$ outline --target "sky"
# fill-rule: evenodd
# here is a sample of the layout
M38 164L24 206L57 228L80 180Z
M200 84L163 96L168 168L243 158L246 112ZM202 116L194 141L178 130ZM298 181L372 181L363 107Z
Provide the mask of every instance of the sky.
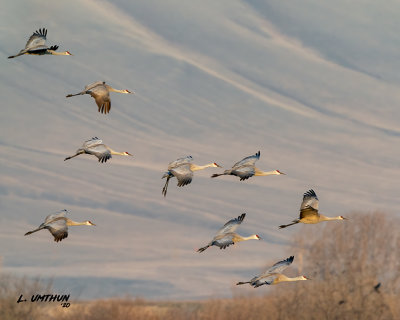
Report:
M3 271L22 276L52 278L56 292L80 299L130 295L153 299L198 299L250 292L245 288L234 288L235 283L259 273L264 267L290 255L289 244L299 225L279 231L278 226L297 218L303 193L312 187L319 197L321 213L332 216L379 210L398 217L399 145L400 61L399 57L400 34L399 30L400 4L394 1L330 2L311 0L292 2L258 0L186 1L161 0L71 1L5 1L0 2L0 92L3 112L0 118L0 251ZM171 180L166 199L161 193L164 182L161 178L170 161L190 154L198 165L215 162L227 169L242 158L260 151L262 155L256 166L265 171L279 169L287 176L254 177L243 182L231 175L210 180L211 174L221 172L219 167L196 172L191 185L178 189L175 179ZM194 250L207 244L222 225L243 212L248 213L238 232L245 236L258 233L264 241L247 241L225 250L212 247L200 254ZM96 227L70 227L68 238L56 244L46 230L24 237L24 233L37 227L47 215L66 208L72 220L92 220ZM135 91L134 95L111 93L112 107L108 115L98 113L94 100L88 95L65 99L66 94L76 93L94 81L105 81L115 88ZM23 56L6 59L21 50L32 33L43 26L48 29L47 44L60 46L61 51L69 50L74 56ZM84 141L95 136L115 150L132 152L133 157L114 157L103 165L90 156L80 156L65 162L63 158L74 154ZM301 230L312 233L319 225L310 225ZM300 267L293 263L292 272Z

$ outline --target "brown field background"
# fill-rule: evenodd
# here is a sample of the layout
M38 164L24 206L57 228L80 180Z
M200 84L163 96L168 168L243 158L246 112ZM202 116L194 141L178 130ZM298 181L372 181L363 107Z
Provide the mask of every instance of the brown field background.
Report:
M400 248L399 221L379 211L370 213L351 213L348 221L324 223L314 226L304 226L299 229L288 251L295 256L294 263L284 272L291 276L304 273L311 281L284 283L272 287L265 294L265 286L257 289L244 288L239 296L236 289L232 299L212 299L200 301L148 301L138 298L124 298L89 301L70 301L70 308L62 308L54 303L16 303L21 291L28 297L32 294L51 292L51 282L35 279L20 278L0 272L0 320L19 319L98 320L117 319L234 319L400 319ZM310 228L315 228L316 232L306 232ZM374 286L381 284L378 290ZM254 275L249 273L249 279Z

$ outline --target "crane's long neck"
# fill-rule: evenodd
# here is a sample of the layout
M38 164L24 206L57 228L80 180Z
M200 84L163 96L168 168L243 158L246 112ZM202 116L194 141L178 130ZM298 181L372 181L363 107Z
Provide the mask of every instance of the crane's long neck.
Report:
M82 222L72 221L74 220L68 220L67 223L68 226L74 226L87 225L87 222L86 221Z
M260 170L257 168L255 168L255 176L264 176L273 175L277 175L280 174L276 171L278 170L268 171L264 171Z
M255 234L247 237L243 237L237 234L236 233L235 237L236 242L240 241L253 240L253 239L255 240L259 240L259 237L256 235Z
M50 49L47 50L49 54L54 55L71 55L68 51L60 52L52 50L48 50Z
M213 167L215 167L214 163L209 163L211 164L208 164L201 166L195 164L191 164L190 167L191 170L194 171L202 170L206 168Z
M332 217L328 217L324 215L320 214L320 221L326 221L339 220L343 220L341 216Z
M291 278L286 276L282 274L281 273L281 277L280 281L282 282L287 281L285 282L297 281L308 280L303 277L304 276L299 276Z
M119 152L115 151L110 148L109 149L111 154L114 155L120 155L125 156L128 155L124 152Z
M115 89L110 86L107 85L108 90L114 92L120 93L124 93L126 94L131 93L131 92L125 89Z

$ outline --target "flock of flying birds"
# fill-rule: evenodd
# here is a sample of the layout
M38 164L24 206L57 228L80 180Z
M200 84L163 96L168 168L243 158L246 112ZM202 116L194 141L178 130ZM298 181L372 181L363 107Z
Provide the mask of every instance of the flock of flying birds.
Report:
M177 186L182 187L192 182L194 172L200 170L212 167L221 167L216 162L200 166L192 163L193 159L190 155L169 163L167 170L162 177L167 179L161 193L166 197L169 180L174 177L177 179ZM203 252L212 245L224 249L241 241L252 240L262 240L259 236L255 234L248 237L243 237L235 232L245 218L246 212L227 222L207 245L196 251ZM338 220L344 220L344 216L330 217L324 216L318 212L319 201L315 192L312 189L304 193L300 209L300 216L289 224L278 226L284 228L298 223L315 224L323 221ZM76 222L66 217L67 209L59 212L48 215L43 223L37 228L24 234L28 235L43 229L49 230L57 243L68 236L68 226L89 225L96 225L90 221ZM246 282L238 282L236 285L249 284L255 288L264 285L270 285L288 281L309 280L304 276L290 278L281 273L294 261L294 255L284 260L278 262L259 275ZM222 173L211 175L212 178L224 175L231 175L239 177L241 182L254 176L285 175L280 170L263 171L255 167L255 163L260 157L260 150L255 154L244 158ZM117 92L127 94L134 93L128 90L119 90L113 88L101 80L86 86L84 90L76 94L70 94L65 97L89 94L94 98L100 112L106 114L110 112L111 107L110 92ZM50 47L46 46L47 29L42 28L32 34L25 47L17 54L7 58L14 58L25 54L34 55L71 55L69 51L57 52L58 46L56 45ZM103 163L110 159L112 155L133 156L127 152L118 152L105 145L99 138L95 137L86 141L72 156L66 157L64 161L82 154L87 154L96 156L99 162Z

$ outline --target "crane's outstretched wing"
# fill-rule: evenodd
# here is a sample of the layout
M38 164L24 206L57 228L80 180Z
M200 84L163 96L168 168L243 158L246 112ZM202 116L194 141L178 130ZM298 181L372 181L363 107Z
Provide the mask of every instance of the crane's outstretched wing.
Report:
M98 161L103 163L110 159L112 156L110 150L103 144L97 144L95 145L90 147L85 150L88 154L90 154L94 155L99 159Z
M212 242L212 245L216 245L217 246L221 249L224 249L234 244L233 237L234 236L227 234L229 235L219 236L221 237L216 236ZM216 238L218 239L215 239Z
M45 46L46 39L47 33L47 31L44 27L43 29L39 29L39 30L34 32L30 37L27 42L25 48L25 50L31 50L41 46Z
M174 168L169 170L177 179L178 181L177 185L180 187L191 183L193 177L193 173L190 168L190 164L188 163L186 164L182 164Z
M89 93L95 100L98 107L98 111L102 113L109 113L109 112L111 108L111 102L108 89L102 84L101 85L97 85L92 87L91 89L87 89L87 93Z
M254 281L251 281L250 284L255 288L259 287L263 285L269 285L273 284L274 281L277 276L276 274L271 274L267 276L262 278L263 279L258 279Z
M185 164L187 164L193 161L193 160L192 156L188 156L180 158L168 164L168 170L170 170Z
M318 215L319 200L318 200L317 196L314 191L314 190L311 189L304 193L303 198L300 209L300 219L307 217L307 216Z
M47 228L53 236L54 237L54 241L58 242L67 237L68 235L68 227L65 218L60 218L56 220L45 226L46 230Z
M280 261L276 263L271 267L264 272L259 278L264 277L268 275L270 275L274 273L280 273L284 270L293 262L294 258L294 256L290 256L290 257L284 260Z
M242 213L241 215L236 218L232 219L225 224L217 233L216 235L220 235L228 233L233 232L237 229L244 219L246 215L246 213Z
M105 83L104 81L98 81L96 82L95 82L91 84L85 86L85 90L88 91L86 90L91 90L93 88L97 86L103 85L104 87Z
M255 163L260 157L260 152L259 150L256 154L249 156L236 163L232 166L232 169L235 169L244 166L253 166Z
M255 172L254 166L243 166L236 169L231 170L231 174L239 177L240 179L240 181L248 179L253 176L254 176Z
M103 144L103 141L97 137L93 137L90 139L85 141L82 146L81 148L84 149L90 148L99 145Z
M46 225L57 219L61 218L65 218L68 211L65 209L62 210L57 212L49 215L46 217L44 222L43 225Z

